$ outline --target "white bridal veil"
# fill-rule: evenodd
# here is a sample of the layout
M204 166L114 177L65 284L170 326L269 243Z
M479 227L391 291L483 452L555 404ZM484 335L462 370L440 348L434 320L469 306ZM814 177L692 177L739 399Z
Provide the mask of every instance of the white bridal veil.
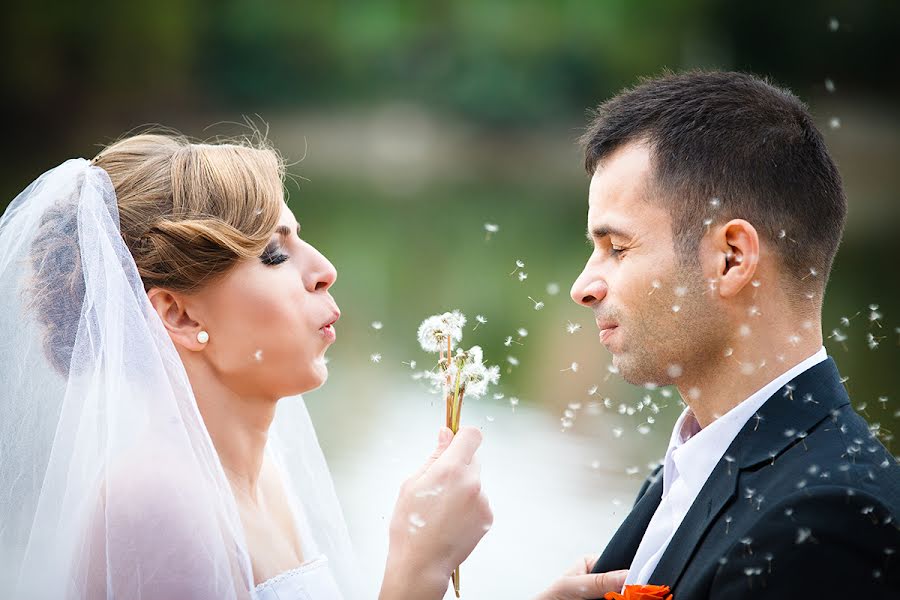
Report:
M177 598L220 599L254 598L254 582L236 502L196 404L188 378L174 346L147 297L132 258L120 235L115 192L106 172L82 159L70 160L42 175L14 200L0 220L0 598L172 600ZM326 554L345 597L355 597L352 551L329 473L302 398L281 399L267 450L281 468L306 549Z

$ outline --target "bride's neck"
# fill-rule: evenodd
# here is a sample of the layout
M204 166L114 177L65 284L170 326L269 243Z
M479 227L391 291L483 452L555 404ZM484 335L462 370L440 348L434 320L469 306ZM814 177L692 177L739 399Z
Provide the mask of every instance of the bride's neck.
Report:
M240 396L200 365L194 365L187 370L199 409L226 474L235 491L245 494L251 501L256 501L259 480L269 428L274 417L276 402L268 398Z

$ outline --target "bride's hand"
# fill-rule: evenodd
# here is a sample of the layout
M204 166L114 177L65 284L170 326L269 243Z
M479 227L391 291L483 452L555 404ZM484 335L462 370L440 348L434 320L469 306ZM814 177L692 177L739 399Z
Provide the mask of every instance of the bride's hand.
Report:
M441 428L438 446L422 467L402 484L390 526L390 544L381 600L443 598L452 572L471 552L490 527L494 519L487 498L481 491L480 468L474 455L483 440L480 430L463 426L454 437L448 428Z

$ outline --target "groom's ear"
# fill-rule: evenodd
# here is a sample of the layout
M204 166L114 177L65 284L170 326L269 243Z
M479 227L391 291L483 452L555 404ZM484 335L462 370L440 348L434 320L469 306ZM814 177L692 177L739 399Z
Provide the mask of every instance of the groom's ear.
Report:
M758 233L752 224L742 219L734 219L713 231L712 243L714 248L714 264L715 274L718 281L717 289L721 298L731 298L737 295L748 285L752 282L757 273L759 262L760 245Z
M187 295L158 288L151 288L147 293L151 304L158 315L174 343L186 349L194 351L200 351L206 346L198 341L197 334L201 331L202 327L200 323L192 317L193 307L189 312Z

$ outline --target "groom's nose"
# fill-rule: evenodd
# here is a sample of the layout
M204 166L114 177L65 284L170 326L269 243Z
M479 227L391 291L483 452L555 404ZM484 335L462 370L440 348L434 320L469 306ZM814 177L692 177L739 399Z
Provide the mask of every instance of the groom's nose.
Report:
M595 274L585 270L574 283L571 289L570 294L574 302L583 306L592 307L599 302L606 296L608 289L606 282L600 278Z

